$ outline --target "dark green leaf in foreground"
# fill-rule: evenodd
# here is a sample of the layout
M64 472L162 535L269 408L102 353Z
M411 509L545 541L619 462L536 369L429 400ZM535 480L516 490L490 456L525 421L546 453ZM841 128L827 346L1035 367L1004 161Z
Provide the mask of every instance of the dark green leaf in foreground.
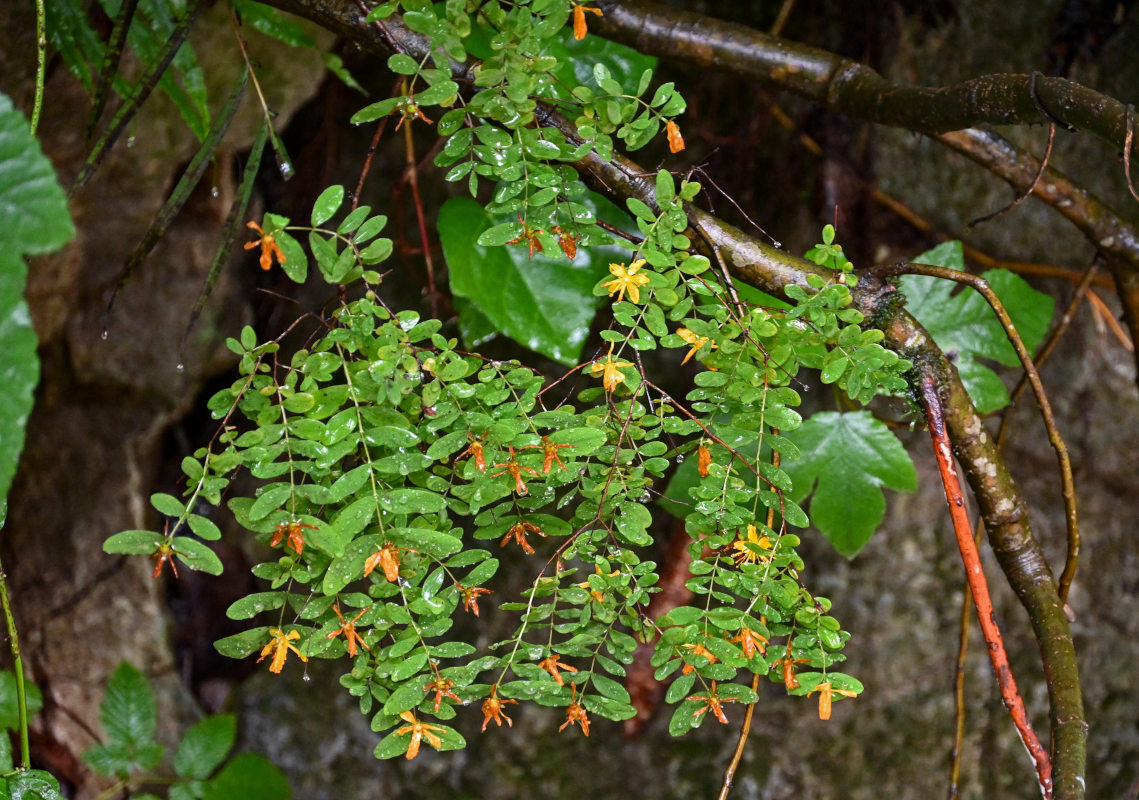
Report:
M27 273L24 256L49 252L60 247L74 235L65 196L57 181L52 166L30 133L25 117L13 108L9 98L0 92L0 221L0 327L0 384L5 388L0 394L0 503L6 497L24 441L25 426L33 404L33 392L39 377L39 364L36 352L37 341L24 295Z
M524 346L566 365L578 362L594 313L602 300L592 295L593 286L606 271L608 262L619 257L609 248L582 248L574 260L547 257L536 251L531 258L526 246L489 247L476 244L480 235L492 227L492 219L481 205L467 197L448 200L439 213L439 231L450 273L453 294L466 300L493 326ZM461 330L466 340L487 339L487 328L481 323L473 331L466 328L463 315L460 319Z

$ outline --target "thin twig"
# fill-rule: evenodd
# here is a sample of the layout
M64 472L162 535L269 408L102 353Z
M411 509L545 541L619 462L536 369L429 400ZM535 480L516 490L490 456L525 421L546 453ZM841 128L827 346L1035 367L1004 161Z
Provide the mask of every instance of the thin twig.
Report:
M46 12L44 0L36 0L36 54L37 62L36 71L35 92L30 129L32 136L36 134L42 110L45 86L46 64L46 47L47 43L46 30Z
M977 218L966 224L971 228L979 224L989 221L1014 209L1032 195L1047 167L1053 149L1056 127L1055 123L1050 123L1048 139L1044 154L1040 162L1039 167L1031 183L1007 205L996 211Z
M351 210L355 210L358 206L366 178L371 168L373 158L388 122L392 118L386 115L380 122L377 127L366 154L363 166L354 191Z
M418 171L415 157L414 142L411 118L404 118L405 128L404 132L406 165L405 170L406 178L411 188L427 275L427 296L432 316L439 317L439 296L436 288L434 267L425 215L418 187Z
M6 573L0 563L0 602L5 619L13 660L17 697L18 725L21 751L20 762L24 770L30 769L30 755L26 693L23 664L17 628L9 597ZM2 530L6 516L7 508L6 501L0 501L0 530Z
M1132 180L1131 173L1131 149L1134 133L1133 119L1134 113L1134 106L1128 103L1126 118L1126 132L1123 156L1124 170L1126 181L1129 191L1133 198L1139 201L1139 193L1137 193Z
M977 608L977 614L1004 703L1020 736L1034 763L1037 776L1045 800L1052 799L1051 759L1033 729L1013 675L1000 631L997 625L989 592L965 506L960 477L953 463L953 454L945 426L944 411L933 376L928 375L922 378L920 387L922 407L925 412L955 531L970 588Z
M1047 396L1032 359L1002 303L983 278L955 270L929 265L903 262L880 271L883 277L910 273L940 278L971 286L983 296L996 314L1021 362L1036 397L1051 445L1056 453L1060 468L1067 524L1068 552L1058 586L1060 601L1066 602L1078 560L1080 545L1080 535L1074 483L1068 450L1060 434Z
M1097 293L1091 291L1088 295L1088 300L1106 323L1122 346L1129 352L1134 352L1134 344L1129 335L1120 324L1115 315Z

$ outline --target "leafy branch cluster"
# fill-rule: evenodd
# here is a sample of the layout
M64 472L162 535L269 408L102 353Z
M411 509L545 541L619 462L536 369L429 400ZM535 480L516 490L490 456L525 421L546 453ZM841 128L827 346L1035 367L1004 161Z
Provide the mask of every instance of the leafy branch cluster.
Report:
M448 724L458 705L481 699L484 722L508 720L504 706L522 699L560 708L588 734L591 714L621 721L636 713L620 680L641 639L656 642L653 661L660 679L676 674L667 698L680 703L670 729L683 734L710 711L723 721L722 702L754 702L754 689L732 682L741 669L782 682L792 694L819 692L821 706L862 689L855 679L832 670L848 636L802 581L795 528L807 525L786 473L769 461L771 452L796 458L795 446L776 431L798 427L798 394L789 386L801 367L821 367L836 349L847 355L827 377L858 397L899 389L907 364L879 346L850 305L849 272L815 282L790 310L729 304L705 257L690 255L683 207L700 189L663 171L656 176L658 212L637 201L628 202L644 241L594 291L616 297L606 356L580 366L602 382L577 394L580 407L546 397L555 387L529 368L465 354L439 333L442 323L385 307L368 266L390 253L390 242L374 238L384 222L364 208L354 210L332 231L323 228L344 202L340 186L322 193L311 216L310 249L323 276L333 281L362 280L365 291L318 321L311 345L283 361L277 341L258 342L251 328L231 342L242 377L208 404L223 425L215 444L184 460L189 498L155 495L155 508L178 521L166 532L126 531L107 540L108 552L149 554L158 575L167 562L218 573L221 565L202 541L219 537L217 525L195 511L201 500L217 506L240 468L263 483L252 497L229 496L228 505L240 524L281 555L254 568L270 589L239 600L228 613L239 620L275 611L275 622L219 641L219 651L237 658L257 652L279 673L289 656L353 659L342 681L385 737L377 756L415 755L422 740L441 750L463 746L462 736ZM675 459L697 450L702 462L688 517L695 600L653 622L643 614L660 574L651 554L652 495ZM499 605L520 615L515 633L483 654L451 632L460 609L476 615L500 563L484 541L535 556L539 537L554 546L520 600ZM653 384L630 359L658 346L685 349L705 366L683 406ZM268 216L259 243L303 279L308 259L284 219Z

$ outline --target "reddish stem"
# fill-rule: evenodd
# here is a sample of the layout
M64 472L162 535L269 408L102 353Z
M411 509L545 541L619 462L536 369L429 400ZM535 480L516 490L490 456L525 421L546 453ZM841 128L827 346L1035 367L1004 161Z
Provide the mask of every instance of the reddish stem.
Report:
M949 439L946 433L943 408L933 377L926 375L921 382L922 403L933 441L936 458L943 482L958 544L965 567L967 579L976 607L979 621L1003 700L1021 739L1034 763L1043 796L1047 800L1052 798L1052 769L1050 756L1039 740L1031 724L1015 681L997 622L965 505L960 478L955 467Z

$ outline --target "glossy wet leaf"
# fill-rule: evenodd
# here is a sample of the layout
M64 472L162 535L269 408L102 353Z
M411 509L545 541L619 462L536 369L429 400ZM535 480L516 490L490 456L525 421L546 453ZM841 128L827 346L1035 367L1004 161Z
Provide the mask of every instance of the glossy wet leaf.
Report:
M581 248L572 262L563 257L551 258L536 251L531 259L525 243L498 247L479 245L477 241L484 231L489 231L495 222L475 200L459 197L445 203L439 214L439 233L449 268L452 291L476 309L480 316L468 330L461 316L460 323L465 339L487 339L488 331L482 320L521 344L566 365L578 362L595 311L602 300L592 295L592 288L607 271L607 264L619 255L604 248ZM511 239L509 222L504 222L496 242Z

